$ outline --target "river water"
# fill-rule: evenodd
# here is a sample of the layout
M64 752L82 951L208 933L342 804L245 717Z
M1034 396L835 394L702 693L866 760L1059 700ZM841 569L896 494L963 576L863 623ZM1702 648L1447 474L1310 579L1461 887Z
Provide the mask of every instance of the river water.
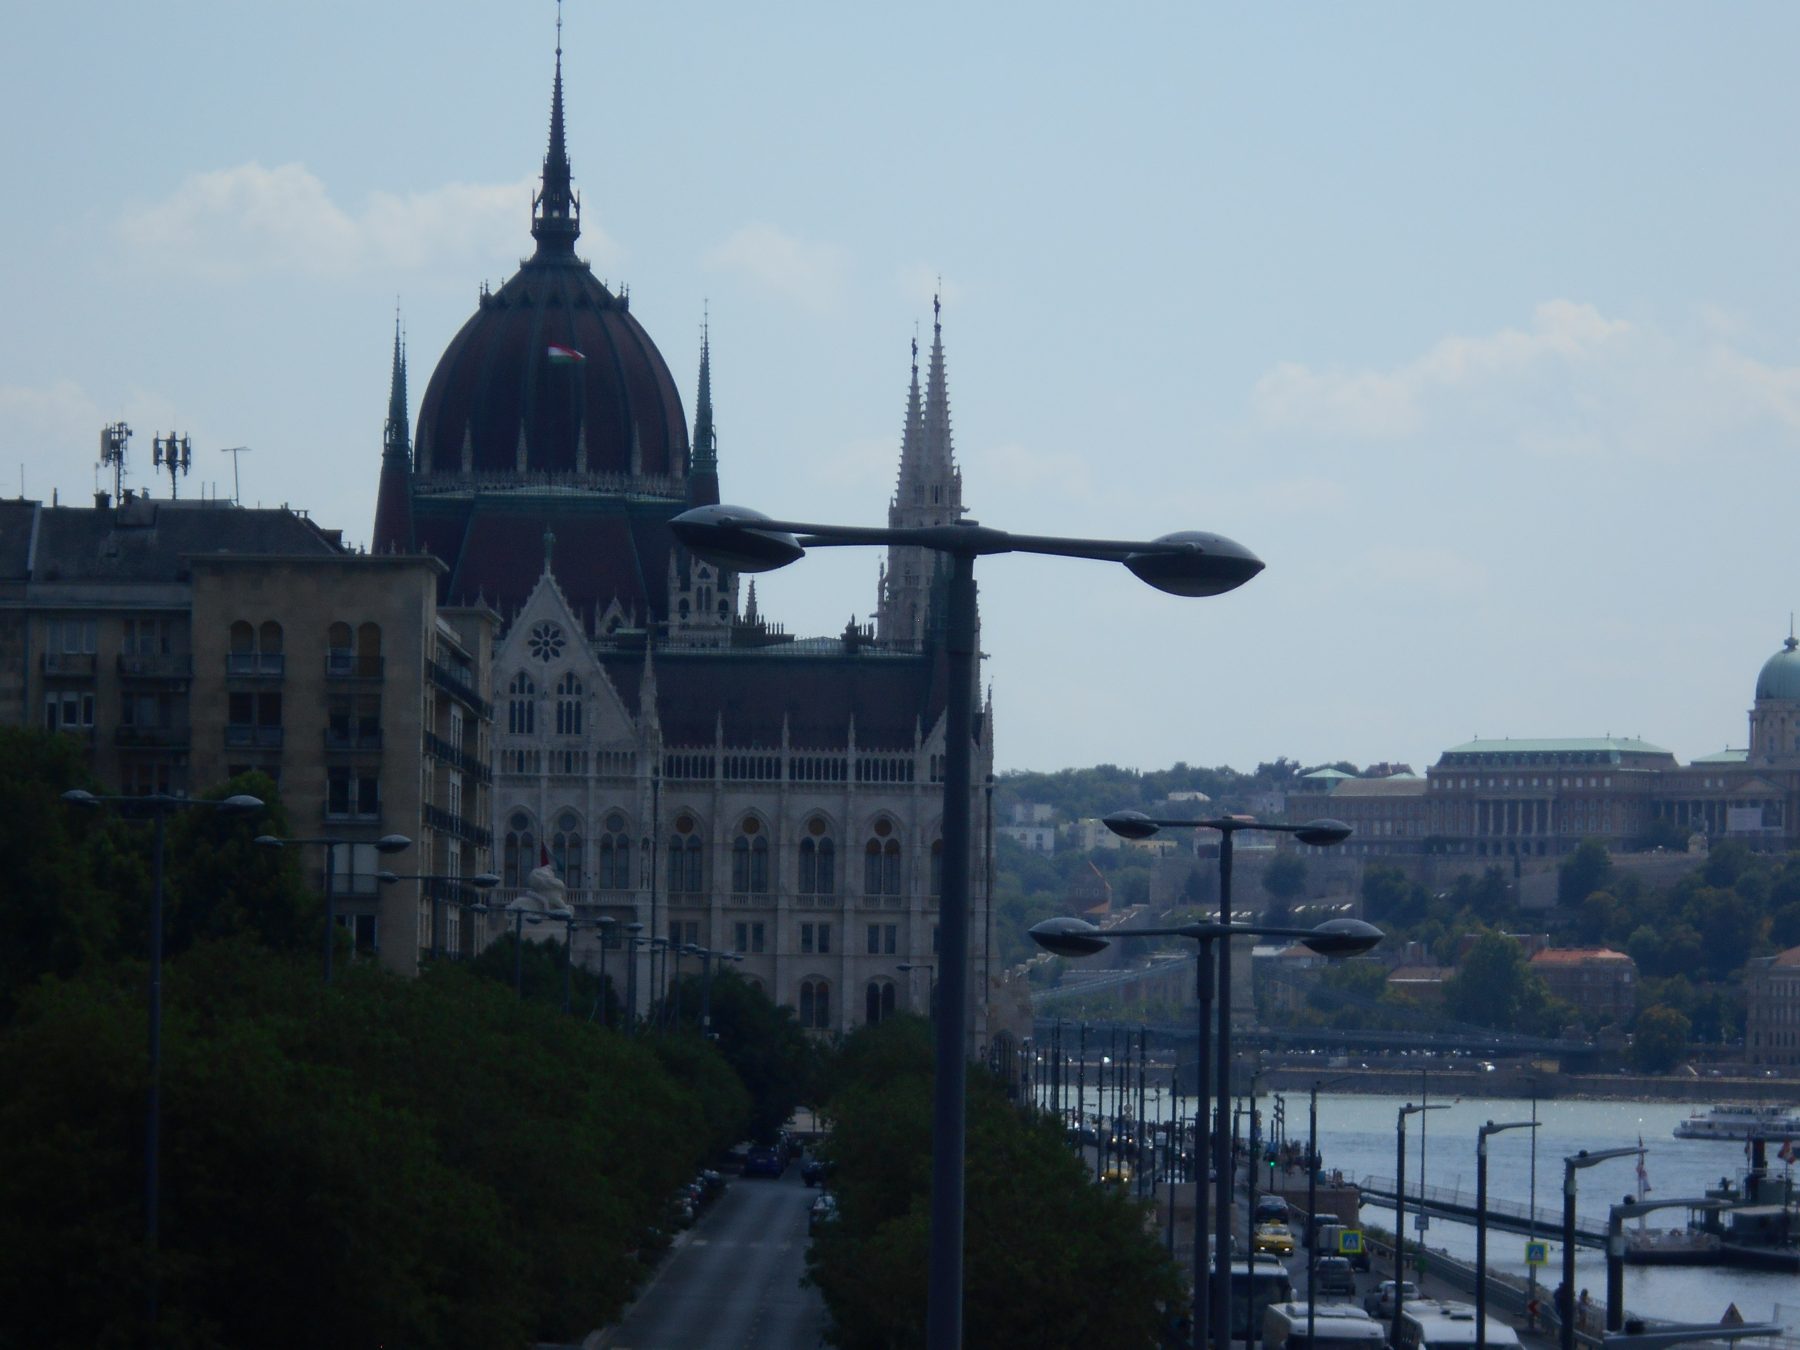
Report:
M1674 1139L1673 1127L1695 1109L1685 1104L1542 1100L1535 1105L1539 1128L1496 1133L1489 1138L1489 1199L1524 1204L1533 1200L1533 1154L1535 1142L1535 1207L1560 1214L1563 1159L1580 1151L1644 1145L1648 1200L1698 1197L1726 1176L1736 1182L1746 1163L1743 1143ZM1800 1332L1800 1275L1719 1267L1643 1267L1625 1267L1625 1304L1633 1313L1678 1320L1717 1321L1733 1303L1747 1321L1785 1320L1791 1333ZM1531 1100L1430 1096L1434 1110L1408 1117L1406 1173L1410 1192L1416 1179L1475 1195L1477 1130L1485 1121L1525 1121L1534 1115ZM1357 1182L1370 1175L1391 1179L1395 1172L1398 1109L1413 1098L1322 1093L1319 1098L1319 1146L1324 1167ZM1635 1159L1627 1157L1577 1172L1577 1210L1586 1226L1604 1228L1608 1208L1636 1188ZM1426 1236L1428 1245L1465 1260L1474 1259L1474 1227L1434 1216ZM1490 1269L1525 1278L1525 1236L1491 1229L1488 1247ZM1604 1301L1605 1262L1598 1249L1579 1247L1576 1258L1576 1289L1588 1288L1597 1304ZM1284 1092L1288 1139L1304 1143L1307 1126L1307 1093ZM1538 1271L1539 1281L1553 1288L1560 1279L1561 1245L1550 1232L1550 1264ZM1673 1209L1649 1215L1648 1223L1674 1227L1685 1222L1685 1210ZM1363 1207L1366 1220L1391 1229L1394 1212L1370 1204ZM1270 1096L1258 1098L1264 1123L1272 1117ZM1146 1114L1158 1119L1167 1109L1166 1101L1152 1105ZM1770 1148L1770 1166L1780 1167Z

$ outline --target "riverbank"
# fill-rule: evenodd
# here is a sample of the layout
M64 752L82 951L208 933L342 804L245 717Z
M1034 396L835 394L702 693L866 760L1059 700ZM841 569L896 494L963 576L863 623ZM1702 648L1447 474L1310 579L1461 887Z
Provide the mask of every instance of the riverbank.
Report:
M1583 1074L1501 1066L1491 1071L1378 1067L1325 1069L1308 1065L1266 1067L1259 1076L1259 1086L1271 1091L1306 1092L1316 1081L1331 1080L1333 1093L1420 1097L1424 1087L1432 1098L1527 1098L1707 1105L1739 1102L1800 1103L1800 1083L1789 1079Z

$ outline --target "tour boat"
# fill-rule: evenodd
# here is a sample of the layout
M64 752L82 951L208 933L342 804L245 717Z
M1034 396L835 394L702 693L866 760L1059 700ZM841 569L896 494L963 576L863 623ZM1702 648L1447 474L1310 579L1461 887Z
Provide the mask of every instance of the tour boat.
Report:
M1718 1105L1703 1113L1695 1113L1677 1124L1673 1131L1674 1137L1682 1139L1733 1140L1741 1141L1756 1138L1783 1140L1791 1138L1800 1139L1800 1111L1786 1106L1753 1104L1749 1105Z

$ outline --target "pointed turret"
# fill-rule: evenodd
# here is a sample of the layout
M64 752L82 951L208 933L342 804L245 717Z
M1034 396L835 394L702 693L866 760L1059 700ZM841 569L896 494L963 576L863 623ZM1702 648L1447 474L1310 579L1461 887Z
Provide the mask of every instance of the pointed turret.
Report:
M703 331L692 447L692 461L687 483L687 504L691 507L715 505L720 501L717 467L716 442L710 380L710 337L708 324Z
M412 511L412 471L406 385L406 359L399 319L397 312L390 384L390 401L384 429L383 448L371 552L412 551L414 546Z
M574 244L579 234L579 199L572 189L572 174L566 148L561 70L561 15L559 7L549 144L543 167L541 189L534 197L532 233L538 242L537 258L542 259L562 255L573 258Z

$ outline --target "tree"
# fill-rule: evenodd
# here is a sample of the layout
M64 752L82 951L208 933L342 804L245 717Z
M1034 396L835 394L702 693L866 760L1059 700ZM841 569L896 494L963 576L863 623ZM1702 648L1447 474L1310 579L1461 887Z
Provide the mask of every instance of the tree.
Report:
M1521 944L1506 935L1488 932L1478 939L1470 949L1456 975L1445 982L1443 993L1446 1010L1456 1019L1496 1029L1524 1034L1544 1034L1554 1030L1555 1007L1541 978L1529 968Z
M1634 1068L1640 1073L1657 1074L1668 1072L1686 1058L1692 1029L1689 1017L1662 1004L1645 1009L1637 1019L1629 1055Z
M1606 887L1612 870L1611 858L1604 844L1597 839L1589 838L1583 840L1573 853L1558 865L1558 905L1564 908L1572 907L1590 894Z
M1283 852L1277 854L1263 871L1262 888L1283 910L1305 894L1308 879L1305 860L1297 853Z
M1364 915L1372 922L1397 929L1409 928L1424 919L1430 908L1431 897L1424 888L1409 880L1403 872L1393 866L1370 866L1364 873L1362 887Z

